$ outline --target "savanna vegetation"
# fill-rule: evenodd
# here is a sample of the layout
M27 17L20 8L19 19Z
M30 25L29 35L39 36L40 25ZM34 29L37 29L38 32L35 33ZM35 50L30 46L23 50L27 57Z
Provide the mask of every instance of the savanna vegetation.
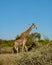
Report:
M41 34L36 32L37 33L32 33L27 36L27 40L26 44L28 48L28 52L24 52L26 51L22 52L20 50L20 53L16 54L13 53L13 46L14 40L4 40L0 39L0 65L52 65L52 40L48 40L50 39L48 38L47 37L42 40L41 38ZM20 35L17 35L16 38L17 40ZM20 47L20 49L21 49L21 48Z

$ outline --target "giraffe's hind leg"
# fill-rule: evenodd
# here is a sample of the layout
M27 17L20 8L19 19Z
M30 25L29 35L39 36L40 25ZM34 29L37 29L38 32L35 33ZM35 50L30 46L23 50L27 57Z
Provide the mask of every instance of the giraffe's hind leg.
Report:
M19 51L18 47L14 47L13 49L14 53L18 53Z
M17 49L16 51L15 47L13 47L13 53L17 53Z
M17 42L15 42L14 47L13 49L14 53L18 53L19 49L18 51L18 46Z

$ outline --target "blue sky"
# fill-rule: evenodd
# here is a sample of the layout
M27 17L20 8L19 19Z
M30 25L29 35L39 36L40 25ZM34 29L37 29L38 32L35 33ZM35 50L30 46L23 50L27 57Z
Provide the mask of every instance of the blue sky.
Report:
M17 34L21 34L23 32L27 29L28 29L31 24L34 23L37 25L38 29L36 29L38 30L34 29L30 32L37 32L41 33L42 37L46 36L50 39L52 39L52 0L0 0L0 39L8 39L6 40L11 39L15 39L15 38Z

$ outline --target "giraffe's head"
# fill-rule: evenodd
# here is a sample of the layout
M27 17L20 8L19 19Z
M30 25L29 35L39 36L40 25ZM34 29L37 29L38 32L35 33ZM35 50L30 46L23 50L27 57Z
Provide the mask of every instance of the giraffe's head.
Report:
M34 24L32 24L32 28L36 28L37 30L37 26Z

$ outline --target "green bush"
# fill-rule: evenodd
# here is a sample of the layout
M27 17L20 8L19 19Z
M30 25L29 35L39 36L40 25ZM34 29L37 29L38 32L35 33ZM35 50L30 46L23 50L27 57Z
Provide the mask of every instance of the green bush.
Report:
M14 40L0 40L0 47L8 47L6 46L12 47L13 45Z

